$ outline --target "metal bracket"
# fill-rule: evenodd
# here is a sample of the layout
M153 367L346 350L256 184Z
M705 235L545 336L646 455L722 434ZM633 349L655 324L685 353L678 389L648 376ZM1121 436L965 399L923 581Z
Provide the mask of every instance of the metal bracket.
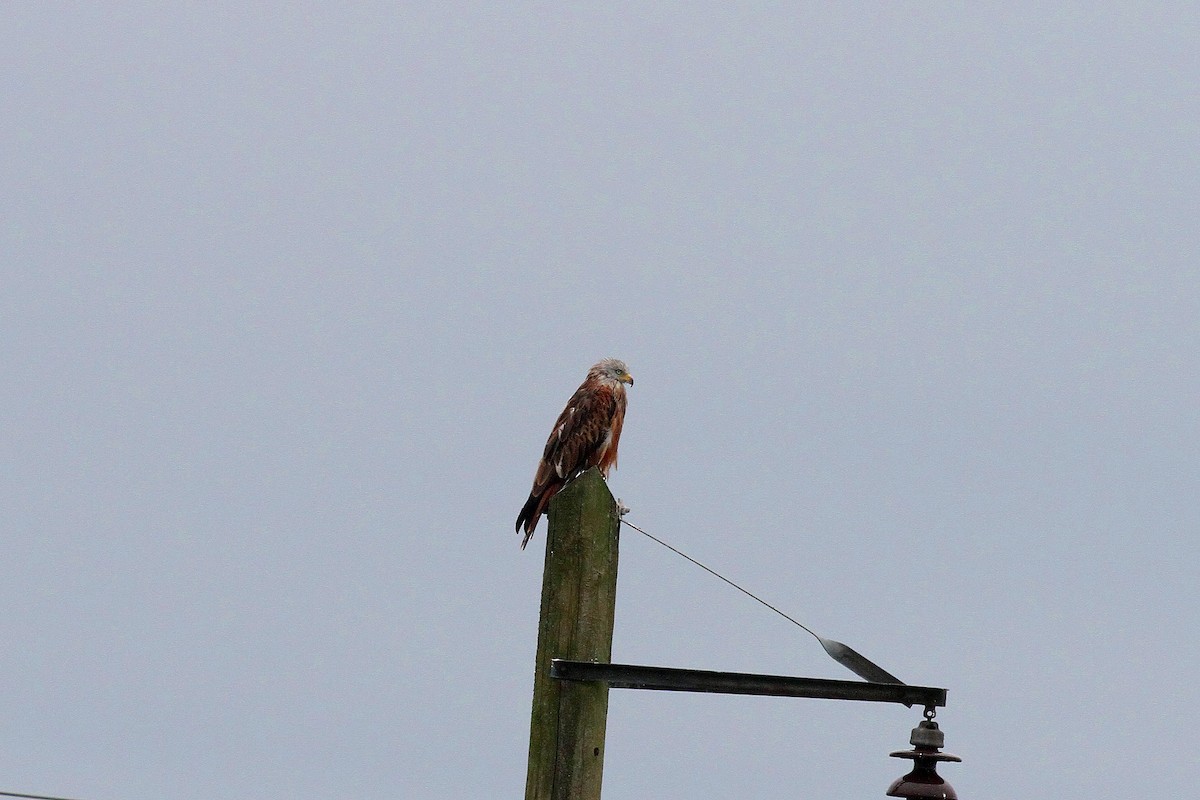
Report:
M588 662L552 659L550 676L560 680L583 682L593 681L605 683L614 688L698 692L900 703L907 706L942 707L946 705L946 689L901 684L849 681L632 665Z

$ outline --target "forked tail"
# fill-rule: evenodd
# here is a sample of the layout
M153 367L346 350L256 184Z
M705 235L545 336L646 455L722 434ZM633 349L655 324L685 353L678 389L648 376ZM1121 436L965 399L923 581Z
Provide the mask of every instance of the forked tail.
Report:
M533 534L540 516L539 497L532 492L521 510L516 521L515 529L519 532L523 526L525 531L521 546L521 550L525 548Z

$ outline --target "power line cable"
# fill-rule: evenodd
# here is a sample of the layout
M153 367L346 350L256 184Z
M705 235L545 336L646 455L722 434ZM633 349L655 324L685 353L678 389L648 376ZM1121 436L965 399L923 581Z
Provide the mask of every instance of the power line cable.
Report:
M70 798L20 793L0 791L0 796L7 797L22 798L26 798L30 800L73 800Z
M624 519L621 519L622 523L635 530L709 573L771 610L805 631L821 642L822 638L812 630L792 617L756 595L702 563L676 548Z

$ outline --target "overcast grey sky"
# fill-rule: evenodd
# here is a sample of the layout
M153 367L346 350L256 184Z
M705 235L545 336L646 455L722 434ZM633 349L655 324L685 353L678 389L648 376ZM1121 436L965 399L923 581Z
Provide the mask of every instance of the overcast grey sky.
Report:
M1194 4L653 4L296 4L8 3L0 18L1 451L0 788L100 800L519 797L523 792L544 527L524 553L512 528L550 424L594 360L618 355L636 376L612 490L633 509L631 519L910 682L948 687L947 748L966 760L941 770L965 800L1018 796L1089 800L1127 790L1180 798L1195 792L1199 682L1197 411L1200 12ZM613 692L608 723L605 798L884 796L917 710L816 701ZM616 661L850 678L802 633L641 536L624 534L614 655Z

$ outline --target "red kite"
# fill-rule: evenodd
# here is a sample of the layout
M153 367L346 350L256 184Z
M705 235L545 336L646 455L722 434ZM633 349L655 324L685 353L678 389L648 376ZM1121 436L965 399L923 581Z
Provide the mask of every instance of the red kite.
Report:
M633 379L623 361L611 358L600 361L591 367L585 380L572 396L555 423L536 471L531 492L516 521L516 529L525 531L521 545L524 549L553 496L568 482L591 467L597 466L606 480L610 470L616 466L618 448L627 402L625 384L633 385Z

